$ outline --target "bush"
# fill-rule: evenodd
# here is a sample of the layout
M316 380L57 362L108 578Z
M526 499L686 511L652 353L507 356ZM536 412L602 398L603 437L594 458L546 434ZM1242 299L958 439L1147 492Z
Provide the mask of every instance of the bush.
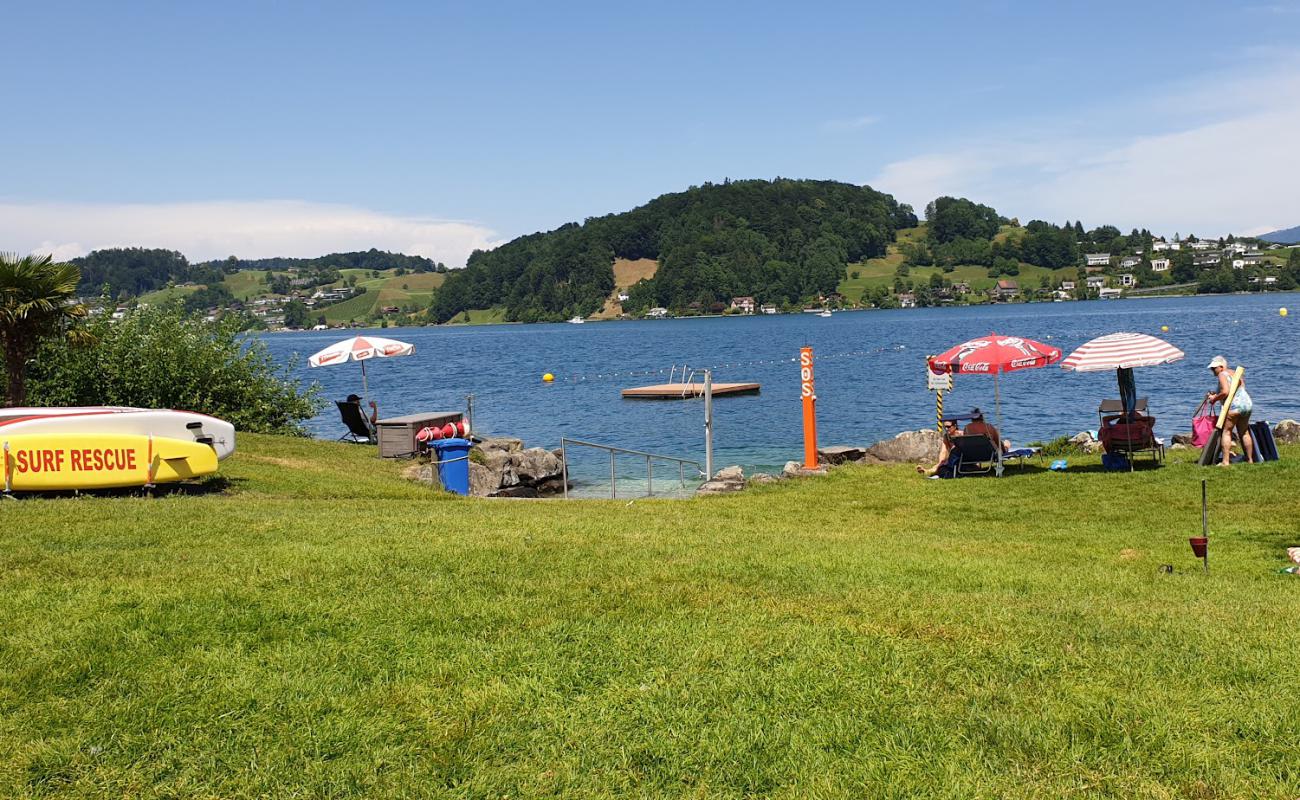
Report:
M97 343L79 348L62 341L51 341L42 347L29 373L31 403L52 406L117 405L197 411L224 419L242 431L306 435L300 423L316 414L321 405L316 387L303 388L273 361L262 341L240 334L238 321L231 317L213 324L185 315L177 305L131 310L118 322L102 316L87 326Z

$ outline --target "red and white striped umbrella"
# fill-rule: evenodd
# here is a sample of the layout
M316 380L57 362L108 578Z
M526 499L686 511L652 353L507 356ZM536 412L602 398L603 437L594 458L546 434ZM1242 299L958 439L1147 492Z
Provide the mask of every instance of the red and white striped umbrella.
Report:
M1146 334L1121 332L1095 338L1080 346L1060 364L1064 370L1082 372L1134 368L1172 363L1184 359L1184 352L1163 340Z
M310 368L339 364L352 360L362 362L363 394L368 394L368 388L365 361L374 358L384 358L411 355L416 347L409 343L380 337L368 336L357 336L334 344L312 355L308 360Z

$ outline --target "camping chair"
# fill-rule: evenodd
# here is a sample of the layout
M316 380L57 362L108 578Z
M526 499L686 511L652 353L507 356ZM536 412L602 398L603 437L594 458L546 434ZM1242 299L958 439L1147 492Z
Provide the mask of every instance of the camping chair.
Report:
M992 473L999 477L1003 474L1003 461L1001 448L995 445L987 434L965 434L953 438L953 449L957 456L955 472L956 476Z
M1136 413L1132 415L1119 414L1102 417L1099 438L1107 454L1124 455L1128 460L1131 472L1133 465L1133 456L1146 451L1151 454L1154 464L1160 463L1164 459L1165 449L1163 441L1155 436L1153 430L1155 418Z
M1116 399L1106 399L1101 401L1098 410L1099 420L1104 420L1104 418L1110 415L1122 414L1124 411L1122 400ZM1136 414L1142 415L1146 415L1148 410L1148 397L1137 398L1134 410Z
M377 444L377 437L373 424L365 414L360 404L356 402L342 401L335 401L338 407L342 421L348 427L348 432L341 436L339 441L349 440L355 443Z

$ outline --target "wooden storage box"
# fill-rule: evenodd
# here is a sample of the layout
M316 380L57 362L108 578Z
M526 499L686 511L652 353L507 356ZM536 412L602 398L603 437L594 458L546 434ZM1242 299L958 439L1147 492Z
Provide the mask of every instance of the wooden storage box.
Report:
M415 435L426 426L441 426L447 423L460 421L464 416L462 412L439 411L430 411L377 420L376 424L378 439L379 454L381 458L398 458L411 456L419 450Z

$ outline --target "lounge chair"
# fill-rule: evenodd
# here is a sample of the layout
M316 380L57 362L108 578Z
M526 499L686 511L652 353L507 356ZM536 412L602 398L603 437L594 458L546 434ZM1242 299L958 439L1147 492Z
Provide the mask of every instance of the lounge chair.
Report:
M346 401L335 401L338 407L342 421L348 427L348 432L341 436L339 441L351 441L355 443L377 444L377 436L373 425L358 403Z
M1150 453L1154 464L1158 464L1163 460L1165 453L1164 442L1154 435L1153 429L1155 421L1154 417L1135 413L1131 415L1119 414L1102 417L1099 438L1106 452L1112 455L1122 455L1126 457L1132 471L1134 456L1140 453Z
M1101 401L1098 409L1099 419L1103 418L1109 415L1122 414L1124 411L1122 400L1116 399L1106 399ZM1145 415L1148 410L1148 397L1141 397L1136 399L1134 411L1138 414Z
M987 434L966 434L953 438L953 449L958 454L955 472L956 476L992 473L999 477L1002 475L1004 466L1002 449L995 445Z

